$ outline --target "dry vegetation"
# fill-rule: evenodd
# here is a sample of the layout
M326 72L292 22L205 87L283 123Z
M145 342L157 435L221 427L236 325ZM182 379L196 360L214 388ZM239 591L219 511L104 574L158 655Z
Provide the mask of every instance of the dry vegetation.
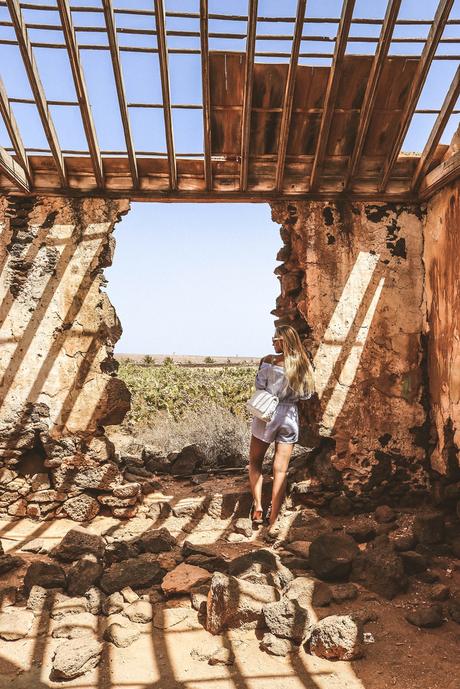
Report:
M165 454L182 449L186 445L196 443L205 451L208 465L234 465L244 463L248 453L250 434L250 417L245 408L245 403L253 391L257 366L185 367L170 361L161 366L144 365L131 361L121 360L119 374L132 392L132 407L123 424L123 432L140 443Z

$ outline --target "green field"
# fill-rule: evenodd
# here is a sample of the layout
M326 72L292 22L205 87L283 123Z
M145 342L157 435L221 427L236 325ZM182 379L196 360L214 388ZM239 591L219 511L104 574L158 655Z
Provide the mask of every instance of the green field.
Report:
M132 394L132 407L126 420L135 423L149 423L156 412L165 411L177 422L186 410L203 409L210 403L227 410L233 414L247 420L250 418L245 408L245 402L252 394L257 366L184 367L171 362L160 366L144 366L134 362L121 360L118 375L126 383Z

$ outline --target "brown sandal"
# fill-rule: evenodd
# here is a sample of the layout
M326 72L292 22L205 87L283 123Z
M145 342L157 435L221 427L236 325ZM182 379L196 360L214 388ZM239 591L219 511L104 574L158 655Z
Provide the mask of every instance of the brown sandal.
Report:
M251 510L251 516L250 516L252 523L258 525L263 524L263 510L255 510L254 507L255 507L254 503L252 503Z

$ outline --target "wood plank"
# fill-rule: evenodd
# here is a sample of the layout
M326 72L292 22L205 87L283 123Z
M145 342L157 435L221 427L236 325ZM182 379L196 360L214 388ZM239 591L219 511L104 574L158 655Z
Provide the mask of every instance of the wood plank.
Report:
M208 26L209 28L208 13L208 0L200 0L200 32L201 54L202 90L203 113L204 151L205 158L204 163L204 168L206 188L209 192L212 188L212 166L211 153L212 149L211 128L211 109L210 86L209 53Z
M277 165L275 183L275 188L278 193L283 188L283 182L285 162L292 111L294 96L296 76L299 55L306 8L306 0L298 0L294 33L288 72L286 80L283 104L283 110L280 127L278 160Z
M340 78L341 67L346 48L355 2L355 0L344 0L335 46L333 59L330 72L326 93L323 112L313 166L310 179L310 189L314 190L318 184L324 157L327 149L328 140L334 109L336 95Z
M438 191L451 182L454 181L460 177L460 152L457 152L445 161L444 161L433 170L428 173L422 182L419 191L419 195L420 199L425 200L431 197Z
M401 150L401 148L422 90L426 80L427 75L453 5L454 0L440 0L432 25L419 61L418 67L409 93L400 123L398 132L391 151L385 163L382 175L378 187L380 191L384 191L391 175L395 163Z
M110 52L116 87L120 113L128 156L133 187L137 188L139 185L139 178L136 157L125 94L124 82L120 58L118 42L115 25L114 11L111 0L102 0L104 14Z
M33 186L33 181L29 163L22 139L4 84L0 76L0 113L3 118L11 143L18 161L26 176L29 186Z
M177 187L177 169L174 144L173 129L171 106L169 77L168 54L166 41L165 14L163 0L155 0L155 14L157 38L162 94L166 141L169 167L170 188L174 191Z
M253 91L254 71L254 59L256 39L258 0L249 0L246 51L246 62L242 118L241 149L240 178L240 191L246 191L248 181L249 151L251 127L251 112Z
M0 147L0 170L13 184L16 187L21 191L30 192L30 186L25 171L7 152L4 148Z
M60 181L63 186L67 185L65 166L57 134L49 110L45 94L33 53L25 23L18 0L7 0L7 5L14 27L15 32L21 55L38 111L48 144L56 166Z
M359 123L353 151L350 160L348 171L344 181L344 192L348 189L350 182L357 170L374 109L379 82L382 74L384 63L390 47L395 25L402 0L390 0L387 9L368 80L366 89L361 109Z
M455 74L439 114L435 122L427 142L421 156L412 180L412 189L416 190L419 186L432 160L441 137L444 131L453 110L460 95L460 65Z
M69 0L57 0L58 7L61 19L62 29L67 48L68 55L85 133L90 153L97 185L103 189L104 184L102 163L100 151L90 105L86 84L80 60L80 56L69 3Z

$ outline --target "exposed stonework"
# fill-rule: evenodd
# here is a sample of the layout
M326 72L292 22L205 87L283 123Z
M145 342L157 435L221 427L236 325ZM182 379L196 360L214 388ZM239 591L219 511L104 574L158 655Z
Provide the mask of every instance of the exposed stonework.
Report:
M129 202L98 199L71 199L40 197L1 197L0 202L1 322L0 382L0 465L17 469L23 464L31 473L50 470L54 487L68 494L50 491L50 501L36 501L27 494L27 485L5 486L10 499L2 495L0 513L8 511L8 506L26 494L28 515L39 517L56 511L66 500L89 488L109 488L121 481L117 467L110 462L114 455L114 447L104 435L103 425L121 422L129 407L130 395L124 383L115 376L117 365L113 357L113 348L121 333L121 326L106 294L101 289L105 284L103 269L111 264L115 241L112 236L114 224L129 210ZM77 480L66 483L64 476L75 476Z
M328 448L332 467L339 471L345 492L374 499L385 493L386 500L412 500L417 491L424 495L427 485L425 431L428 417L424 398L423 287L423 224L420 208L401 205L344 202L340 204L321 202L280 202L272 205L272 218L281 225L281 235L284 245L276 258L284 262L274 270L281 282L281 293L275 310L276 324L289 323L306 336L307 345L314 357L318 392L321 399L321 421L318 434Z
M460 233L460 182L458 181L443 189L430 200L427 209L423 258L426 272L426 329L428 341L428 367L429 389L433 424L436 430L435 439L436 444L431 455L431 465L436 472L447 480L460 481L459 451L460 443L460 328L459 324L460 302Z

